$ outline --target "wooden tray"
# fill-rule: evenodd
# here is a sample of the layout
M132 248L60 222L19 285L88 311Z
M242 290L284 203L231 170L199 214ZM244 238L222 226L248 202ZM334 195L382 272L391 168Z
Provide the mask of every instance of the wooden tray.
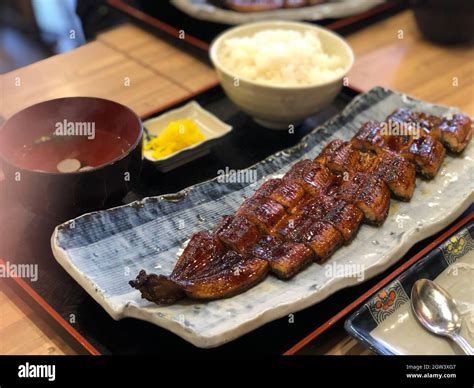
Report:
M8 198L0 198L4 208L8 205L8 209L0 215L0 222L9 225L8 236L2 236L7 243L0 247L0 256L9 262L39 264L39 281L31 282L14 278L11 282L40 310L44 311L54 324L67 334L73 346L80 346L84 352L92 354L119 354L158 353L162 356L224 356L252 354L259 355L292 354L317 336L314 332L315 327L318 335L330 328L336 320L343 317L354 308L354 295L365 295L372 287L395 271L402 271L408 266L404 263L417 252L436 239L439 234L415 245L400 261L380 275L362 284L342 290L320 303L290 316L272 322L230 343L215 349L207 350L199 349L167 331L148 323L132 319L114 321L57 263L52 256L49 237L58 221L38 217ZM248 167L279 150L295 144L310 130L342 110L358 93L345 87L334 102L323 111L307 120L293 135L261 128L231 103L218 86L194 97L196 101L225 121L234 126L234 131L213 148L209 155L165 174L158 174L153 165L145 164L140 187L126 197L124 203L145 197L178 191L193 184L214 177L217 170L226 166L237 169ZM246 147L239 147L240 153L234 152L240 143ZM107 207L119 204L110 202ZM22 239L27 243L17 244Z

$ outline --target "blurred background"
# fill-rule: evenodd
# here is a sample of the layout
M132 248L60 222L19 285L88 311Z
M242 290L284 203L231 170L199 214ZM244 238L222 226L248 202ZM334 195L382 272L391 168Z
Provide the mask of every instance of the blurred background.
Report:
M94 39L97 33L127 20L127 17L109 5L107 0L0 0L0 74L27 65L55 54L66 52L82 45L87 41ZM409 5L413 11L418 28L425 38L438 44L447 45L474 42L474 0L364 0L374 6L384 3L394 3L401 7ZM154 0L125 0L121 3L130 5L154 17L161 16L165 22L174 21L170 24L181 24L190 30L196 36L209 42L220 32L230 26L223 23L204 23L178 10L171 2ZM349 10L354 9L356 1L346 0L326 0L322 3L338 3ZM337 19L317 20L318 24L324 25ZM218 2L208 0L210 5ZM205 2L195 1L200 4Z
M52 55L65 52L84 44L86 40L93 38L97 32L110 27L120 22L121 16L116 13L111 12L103 0L0 0L0 73L4 73L20 67L25 66Z

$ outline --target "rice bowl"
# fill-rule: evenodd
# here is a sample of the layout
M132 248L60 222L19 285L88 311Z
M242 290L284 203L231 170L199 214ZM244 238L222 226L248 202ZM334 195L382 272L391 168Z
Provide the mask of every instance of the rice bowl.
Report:
M287 129L291 126L295 126L330 103L337 95L342 87L344 77L352 66L354 59L352 49L340 36L320 26L298 22L273 21L247 24L229 29L216 38L211 44L210 57L222 86L228 97L262 126L273 129ZM284 53L291 46L291 56ZM273 43L267 40L269 30ZM256 52L264 46L263 53ZM264 47L274 47L272 52ZM304 40L297 44L298 37Z

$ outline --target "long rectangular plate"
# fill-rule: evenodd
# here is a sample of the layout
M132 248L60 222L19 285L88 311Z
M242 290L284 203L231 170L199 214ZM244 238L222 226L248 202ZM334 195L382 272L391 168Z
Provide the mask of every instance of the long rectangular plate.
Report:
M255 183L224 183L216 179L193 186L177 194L152 197L120 207L87 214L58 226L54 231L51 242L55 258L74 279L115 319L131 317L148 321L171 331L198 347L211 348L226 343L268 322L312 305L341 289L377 275L401 258L414 243L437 232L460 215L473 200L474 147L470 145L460 157L447 157L437 177L429 182L418 180L414 198L408 203L392 201L389 217L381 228L363 226L351 244L337 251L325 265L314 264L287 282L270 276L257 286L242 294L229 299L206 302L185 301L169 306L158 306L140 298L139 292L131 289L128 283L141 269L151 272L166 274L170 273L185 242L195 231L212 228L223 215L233 213L245 197L249 196L265 179L282 174L297 160L315 157L328 142L335 138L350 139L363 123L370 120L382 120L397 107L404 107L439 115L454 113L455 109L430 104L383 88L377 87L366 93L358 96L338 115L310 133L296 146L278 153L253 166L258 178Z

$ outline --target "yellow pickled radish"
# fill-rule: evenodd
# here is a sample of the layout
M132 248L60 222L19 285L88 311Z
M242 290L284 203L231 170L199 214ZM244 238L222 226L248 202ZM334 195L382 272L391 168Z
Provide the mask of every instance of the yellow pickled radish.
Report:
M167 127L156 137L145 143L144 148L145 151L152 151L151 153L153 158L157 159L165 157L190 146L198 143L204 140L205 136L201 131L196 123L191 119L181 119L169 123Z

